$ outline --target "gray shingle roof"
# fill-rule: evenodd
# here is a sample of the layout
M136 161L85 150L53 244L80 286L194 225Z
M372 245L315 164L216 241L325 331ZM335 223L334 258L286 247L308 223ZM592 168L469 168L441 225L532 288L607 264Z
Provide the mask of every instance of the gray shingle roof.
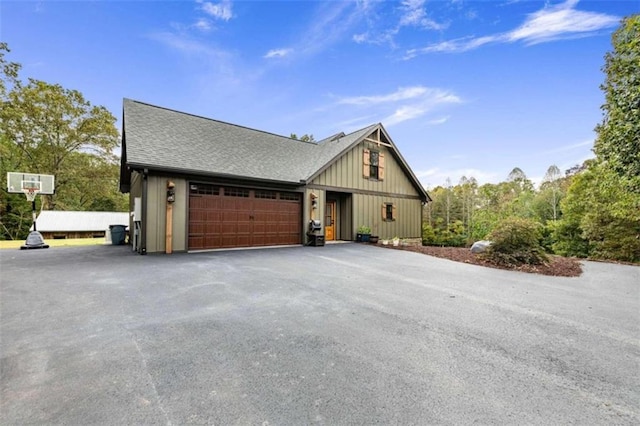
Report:
M379 122L347 135L340 133L317 142L307 142L147 104L125 98L123 118L123 159L130 168L138 169L145 168L195 174L223 176L297 184L306 182L379 127L384 130ZM394 148L395 154L416 187L426 200L428 195L398 151ZM121 168L121 190L128 191L128 177L123 164Z
M125 99L124 104L124 126L126 157L128 165L206 174L225 175L264 180L297 183L310 177L319 169L376 126L374 125L332 141L328 139L318 143L306 142L215 120L192 115Z

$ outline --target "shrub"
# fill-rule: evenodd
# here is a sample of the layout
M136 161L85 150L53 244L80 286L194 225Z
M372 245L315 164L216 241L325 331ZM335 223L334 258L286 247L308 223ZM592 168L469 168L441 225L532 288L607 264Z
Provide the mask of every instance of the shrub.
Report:
M371 234L371 229L370 227L365 225L361 225L357 230L357 233L362 234Z
M492 242L491 246L481 255L485 258L498 264L508 266L519 266L525 264L542 264L548 260L540 241L542 237L540 224L529 219L515 218L507 218L498 224L494 230L486 238Z

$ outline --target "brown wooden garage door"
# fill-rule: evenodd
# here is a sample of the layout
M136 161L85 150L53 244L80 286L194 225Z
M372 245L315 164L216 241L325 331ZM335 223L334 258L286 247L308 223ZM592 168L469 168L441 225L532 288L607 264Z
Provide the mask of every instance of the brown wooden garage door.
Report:
M301 197L299 193L253 189L195 183L190 185L189 208L189 250L297 244L301 244Z

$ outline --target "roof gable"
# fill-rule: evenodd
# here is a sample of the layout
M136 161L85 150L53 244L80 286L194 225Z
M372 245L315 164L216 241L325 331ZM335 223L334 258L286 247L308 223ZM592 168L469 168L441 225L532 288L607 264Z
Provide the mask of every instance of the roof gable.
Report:
M393 156L424 201L430 201L431 199L422 185L412 171L381 123L378 123L350 134L338 139L329 139L319 142L329 144L335 141L336 145L340 145L341 148L339 152L334 152L335 155L323 164L319 165L312 174L305 180L310 181L317 177L338 161L342 157L348 153L359 144L366 141L372 143L385 146Z

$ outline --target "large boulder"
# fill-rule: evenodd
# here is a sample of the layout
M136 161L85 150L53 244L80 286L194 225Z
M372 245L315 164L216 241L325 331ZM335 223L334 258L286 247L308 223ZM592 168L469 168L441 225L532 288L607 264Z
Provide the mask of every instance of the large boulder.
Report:
M491 241L483 240L474 243L471 247L471 252L475 254L484 252L492 243Z

